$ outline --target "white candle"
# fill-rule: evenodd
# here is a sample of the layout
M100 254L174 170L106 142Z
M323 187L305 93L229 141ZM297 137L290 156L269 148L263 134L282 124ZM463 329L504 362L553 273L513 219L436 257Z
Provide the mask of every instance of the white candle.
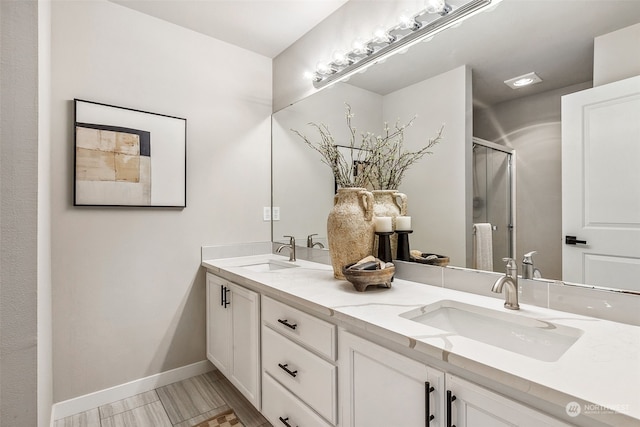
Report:
M405 231L411 230L411 217L409 216L399 216L397 217L396 218L396 230Z
M375 231L378 232L391 232L393 231L392 224L392 218L390 217L374 217Z

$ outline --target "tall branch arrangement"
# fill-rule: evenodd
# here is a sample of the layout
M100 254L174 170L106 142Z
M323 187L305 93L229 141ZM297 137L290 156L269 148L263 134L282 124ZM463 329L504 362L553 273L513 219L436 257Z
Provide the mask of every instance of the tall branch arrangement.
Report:
M368 172L368 178L373 184L374 189L383 190L398 189L408 168L427 154L432 154L431 148L442 140L443 125L435 136L428 140L425 146L416 151L407 151L404 146L404 132L407 127L412 126L416 116L404 125L397 121L393 129L385 122L383 135L376 136L370 133L363 135L363 147L372 153L371 168Z
M321 160L331 168L338 186L343 188L354 187L372 187L380 190L397 189L409 167L426 154L432 154L428 150L442 140L443 125L434 138L429 139L427 144L422 148L416 151L406 151L404 147L404 130L413 124L415 117L405 124L396 123L392 130L385 122L383 135L376 135L370 132L363 133L358 137L357 130L352 124L353 113L349 104L346 104L346 120L349 131L349 144L341 146L346 148L349 154L345 156L336 143L328 127L324 124L308 123L319 131L320 141L315 143L297 130L290 129L302 138L305 143L321 155ZM357 163L358 171L354 174L354 168Z
M297 130L290 129L295 133L302 138L307 145L316 151L322 156L321 160L331 168L338 186L343 188L354 187L366 187L368 173L363 173L353 174L354 163L365 165L369 165L373 153L363 150L361 146L357 144L357 138L356 129L351 125L351 120L354 116L348 103L346 106L346 119L350 134L348 145L342 145L347 149L349 154L346 157L339 149L340 146L336 143L327 125L323 124L309 123L310 126L314 127L318 131L320 138L319 142L315 143Z

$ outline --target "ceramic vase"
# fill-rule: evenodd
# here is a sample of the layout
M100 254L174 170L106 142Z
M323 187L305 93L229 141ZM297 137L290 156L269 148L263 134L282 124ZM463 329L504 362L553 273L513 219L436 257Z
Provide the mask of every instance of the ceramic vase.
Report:
M363 188L340 188L334 198L334 205L328 217L327 224L327 231L329 251L335 278L340 279L345 279L342 273L342 267L360 260L365 257L373 254L374 236L374 228L373 213L374 201L372 193Z
M374 204L374 216L381 217L391 217L393 230L395 230L397 216L405 216L407 213L407 195L396 190L373 190ZM391 242L391 253L393 258L395 258L397 253L397 235L393 234L390 238ZM374 245L374 255L377 254L377 239Z

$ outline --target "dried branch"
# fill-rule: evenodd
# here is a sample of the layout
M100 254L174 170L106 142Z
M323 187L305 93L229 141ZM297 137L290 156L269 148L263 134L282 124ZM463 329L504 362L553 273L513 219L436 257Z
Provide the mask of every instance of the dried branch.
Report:
M346 159L336 143L327 126L323 124L308 123L318 131L320 138L319 143L314 143L298 131L290 129L302 138L304 142L321 155L321 160L331 168L337 183L339 187L365 187L369 184L375 189L397 189L409 167L427 154L432 154L428 150L442 140L443 125L434 138L429 139L427 144L418 151L411 152L404 149L404 133L407 127L411 126L415 120L415 116L405 124L395 123L393 130L385 122L382 136L368 132L360 135L361 142L357 145L357 130L352 124L353 115L350 105L345 103L346 107L346 120L350 136L348 147L349 155ZM358 173L354 175L354 169L356 162L359 168Z

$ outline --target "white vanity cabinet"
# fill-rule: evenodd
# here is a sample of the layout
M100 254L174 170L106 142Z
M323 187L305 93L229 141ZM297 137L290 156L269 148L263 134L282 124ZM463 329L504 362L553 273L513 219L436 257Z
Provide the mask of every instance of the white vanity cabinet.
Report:
M443 398L445 377L444 373L401 355L348 332L339 330L339 386L341 426L346 427L428 426L445 427L443 416L444 404Z
M261 380L260 369L260 320L259 294L207 272L206 279L207 336L207 357L256 408L260 409Z
M287 427L328 427L337 425L337 368L335 364L336 352L336 326L263 295L262 300L262 364L264 389L262 413L274 426Z
M339 387L341 427L425 426L430 427L513 427L568 426L568 425L519 403L470 382L428 366L345 331L339 330Z

